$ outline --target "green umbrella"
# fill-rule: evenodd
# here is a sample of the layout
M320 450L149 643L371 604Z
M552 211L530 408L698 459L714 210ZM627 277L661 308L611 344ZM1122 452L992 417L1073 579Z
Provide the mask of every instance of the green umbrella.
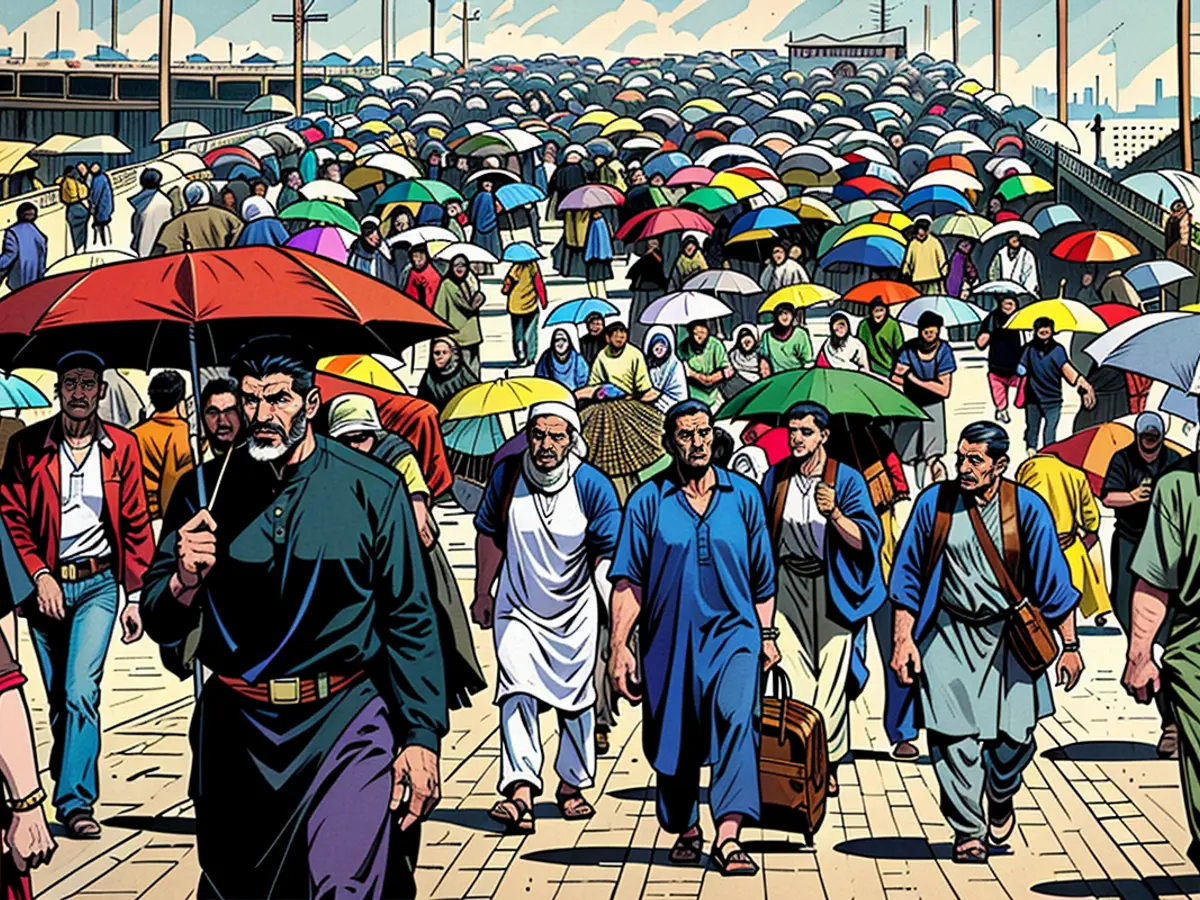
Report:
M343 228L357 235L361 230L358 221L343 207L325 200L306 200L290 204L277 215L282 220L298 220Z
M403 202L432 203L443 206L450 200L463 201L462 194L443 182L424 179L413 179L393 185L377 198L373 205L377 209L392 203Z
M680 205L694 207L706 212L713 212L737 205L738 201L732 192L728 188L704 186L691 191L681 199Z
M895 387L875 377L858 372L827 368L811 368L783 372L764 379L742 390L722 406L717 416L720 420L761 417L776 418L782 416L796 403L803 401L819 403L831 413L887 418L926 419L926 414Z

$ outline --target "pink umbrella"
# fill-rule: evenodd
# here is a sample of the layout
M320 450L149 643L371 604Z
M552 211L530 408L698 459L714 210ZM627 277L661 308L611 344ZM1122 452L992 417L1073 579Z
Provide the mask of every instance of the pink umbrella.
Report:
M285 242L288 247L314 254L345 265L348 259L349 249L355 239L354 234L344 229L334 226L315 226L300 232Z
M616 188L608 185L590 184L576 188L564 197L558 207L558 211L574 211L591 210L621 206L625 200L624 194Z
M716 172L706 167L693 165L683 167L671 175L667 182L667 186L680 187L697 185L704 186L709 184L715 176Z

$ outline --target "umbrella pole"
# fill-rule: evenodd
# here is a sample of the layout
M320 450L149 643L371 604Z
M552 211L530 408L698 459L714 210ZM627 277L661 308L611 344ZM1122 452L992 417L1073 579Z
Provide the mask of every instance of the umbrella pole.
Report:
M202 416L202 412L199 408L200 383L196 341L196 325L188 324L188 336L191 376L196 414L195 452L198 498L201 507L207 507L207 494L202 466L202 440L200 435ZM205 674L203 665L198 660L193 662L194 698L198 700L203 689Z

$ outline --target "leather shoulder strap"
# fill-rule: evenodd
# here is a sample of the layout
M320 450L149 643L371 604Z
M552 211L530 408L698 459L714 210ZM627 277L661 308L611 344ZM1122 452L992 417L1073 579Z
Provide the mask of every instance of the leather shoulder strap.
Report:
M988 531L976 504L973 500L968 500L967 512L978 541L994 577L995 577L1002 592L1013 606L1020 606L1024 595L1015 582ZM1001 511L1002 518L1005 511L1002 506Z
M951 524L951 519L958 496L957 482L947 481L939 484L934 523L926 556L923 577L926 586L929 582L944 550L947 542Z
M776 475L769 513L769 531L773 547L777 546L792 473L789 457L778 464L775 470Z
M823 472L822 481L827 485L835 488L839 463L835 458L827 454L827 457Z
M1019 581L1018 574L1020 570L1022 549L1019 525L1019 514L1017 498L1017 484L1004 478L999 487L1000 512L1002 539L1002 548L1005 568L1014 581Z

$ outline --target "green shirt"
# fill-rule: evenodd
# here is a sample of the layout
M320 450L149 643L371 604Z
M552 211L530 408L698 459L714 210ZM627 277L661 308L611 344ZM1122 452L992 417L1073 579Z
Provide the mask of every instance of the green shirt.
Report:
M729 367L729 360L724 346L718 339L709 337L702 348L698 348L690 338L681 343L678 352L679 357L690 371L704 375L710 375ZM688 378L689 397L701 401L714 408L723 400L719 385L707 387L698 384Z
M762 336L759 353L760 358L767 360L771 374L808 367L814 363L814 355L810 338L804 327L795 326L789 339L782 341L775 337L772 330L766 331Z
M1171 595L1170 605L1175 614L1168 645L1168 658L1181 652L1200 650L1200 477L1195 459L1190 457L1161 478L1154 489L1148 523L1130 566L1131 572L1151 586Z
M904 342L902 330L896 320L888 317L877 333L871 329L869 319L861 321L856 334L866 347L872 373L890 378L894 370L898 354Z

